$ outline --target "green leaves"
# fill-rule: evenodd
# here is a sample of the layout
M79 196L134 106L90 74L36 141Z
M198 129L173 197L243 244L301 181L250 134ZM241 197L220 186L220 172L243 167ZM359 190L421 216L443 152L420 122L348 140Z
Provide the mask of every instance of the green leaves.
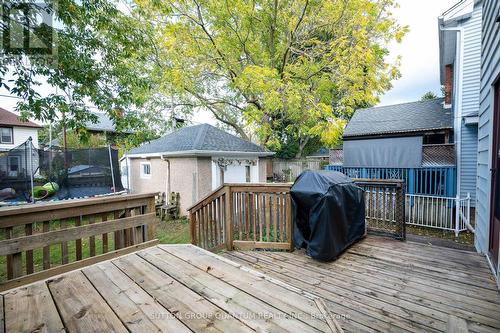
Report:
M143 0L137 2L140 13L147 13L140 19L153 22L158 50L156 61L159 65L156 72L165 78L163 88L170 93L174 90L176 100L198 107L202 105L212 111L217 119L238 132L257 133L259 143L278 150L282 142L298 141L299 154L311 139L318 138L325 145L336 145L341 137L343 127L355 108L376 103L379 95L390 87L390 81L399 75L396 65L385 62L387 42L401 39L407 29L397 24L389 11L395 6L391 0L289 0L285 1L271 0L245 1L188 0L163 2Z
M89 101L116 121L118 128L138 128L137 141L151 136L146 132L160 131L170 124L157 116L167 109L173 114L190 115L202 109L210 110L219 122L245 138L251 137L271 149L279 149L283 146L296 147L298 156L311 144L335 145L340 141L344 124L356 108L376 103L380 94L390 88L390 82L399 76L398 63L391 64L386 61L388 42L402 38L408 29L396 23L390 12L395 5L392 0L169 0L138 0L126 4L127 11L119 11L111 0L59 0L56 14L62 25L58 32L59 48L58 66L54 68L39 66L16 66L16 80L11 91L25 99L19 107L26 117L31 116L41 120L54 119L63 109L72 127L79 128L88 119L89 112L85 106ZM36 88L37 80L42 75L52 86L58 88L56 93L41 98ZM113 117L114 109L129 110L145 110L126 117Z
M129 113L127 117L113 117L113 110L118 108L124 110L136 110L143 106L151 96L154 82L143 68L147 65L142 54L138 52L137 46L144 42L143 26L136 19L123 13L116 8L114 2L106 0L59 0L52 13L57 36L55 40L57 51L53 56L56 66L40 61L26 50L13 63L0 63L0 72L8 72L13 79L8 83L10 93L22 98L16 107L24 118L33 118L45 122L64 121L69 129L82 133L86 122L95 120L88 105L93 105L101 111L106 112L116 121L117 128L124 128L150 131L138 113ZM52 0L46 0L46 4L52 4Z

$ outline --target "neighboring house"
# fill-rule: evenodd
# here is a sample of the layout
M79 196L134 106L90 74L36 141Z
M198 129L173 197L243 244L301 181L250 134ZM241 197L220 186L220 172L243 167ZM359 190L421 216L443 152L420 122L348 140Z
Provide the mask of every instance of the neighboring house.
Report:
M380 178L389 179L394 178L405 179L408 193L415 194L435 195L451 197L456 194L455 181L455 157L453 141L453 120L451 110L444 107L443 98L438 99L362 109L356 111L344 130L343 139L343 150L334 149L330 150L330 164L327 169L341 171L354 178Z
M334 156L338 159L342 158L343 165L347 167L361 167L415 168L437 166L450 166L451 160L445 161L432 159L435 155L426 154L428 149L449 151L453 136L453 125L451 111L443 107L443 99L432 100L369 108L357 110L345 128L343 136L343 154L338 153Z
M38 148L38 130L42 127L37 124L29 121L23 121L15 114L0 107L0 181L4 182L8 179L16 179L25 175L29 172L28 161L26 157L26 149L23 147L18 150L13 149L25 143L30 137L34 148ZM37 160L33 158L33 171L37 170Z
M122 159L122 174L124 170L127 178L125 182L132 193L155 192L180 192L181 214L186 214L189 207L197 201L224 183L257 183L266 181L266 164L265 157L272 156L274 153L264 151L261 147L251 142L247 141L207 124L182 128L130 151Z
M42 126L30 121L23 121L14 113L1 108L0 109L0 151L5 151L16 147L26 142L31 136L34 147L38 149L38 131Z
M487 255L492 268L497 278L497 283L500 287L499 247L500 229L500 45L500 0L484 0L483 5L482 26L482 39L480 81L480 100L478 125L479 129L478 139L477 196L475 242L477 250Z
M109 117L106 113L100 112L92 112L97 118L97 122L88 121L85 125L86 130L92 135L101 135L105 137L107 143L115 143L118 136L131 134L134 132L128 129L117 131L116 127L113 121ZM59 145L60 147L60 142L53 142L54 145Z
M475 0L464 0L455 5L439 17L440 75L445 92L445 107L451 108L454 116L454 141L456 149L457 165L457 182L458 194L464 198L470 192L472 201L475 204L476 193L477 154L478 134L479 92L480 81L482 9L481 1Z

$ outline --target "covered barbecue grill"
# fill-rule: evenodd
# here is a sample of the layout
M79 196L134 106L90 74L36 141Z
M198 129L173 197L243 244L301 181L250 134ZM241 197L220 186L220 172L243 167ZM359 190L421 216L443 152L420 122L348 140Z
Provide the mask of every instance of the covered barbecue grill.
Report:
M293 209L294 229L294 243L297 248L305 248L311 257L322 261L330 261L339 256L345 249L365 235L365 214L364 191L353 182L350 178L339 172L327 171L304 171L296 180L291 189L291 196Z

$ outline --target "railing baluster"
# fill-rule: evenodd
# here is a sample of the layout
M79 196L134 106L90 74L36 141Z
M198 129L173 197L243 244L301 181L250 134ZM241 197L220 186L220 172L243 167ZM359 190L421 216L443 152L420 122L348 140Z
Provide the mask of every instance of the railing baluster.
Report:
M68 263L68 243L66 242L62 242L61 245L61 262L63 265ZM63 219L61 219L60 222L60 228L62 229L66 229L67 227L67 221Z
M277 194L275 193L272 194L273 201L272 205L273 219L273 241L276 242L278 241L277 236L278 225L277 216Z
M249 197L248 193L244 193L243 195L244 195L245 212L244 217L245 215L245 238L248 242L249 239L250 229L250 219L249 208L250 204L249 201Z
M75 242L75 247L76 259L77 261L82 260L83 256L82 249L82 239L76 239ZM75 222L75 226L77 226L77 227L82 225L82 216L80 215L76 217Z
M43 247L43 268L44 270L49 269L51 264L50 261L50 245ZM44 233L49 231L50 229L50 221L44 221L43 224L43 229L42 229Z
M238 199L239 207L239 220L238 218L239 224L239 240L243 240L244 224L243 205L243 192L242 194L241 192L236 195Z
M114 246L115 250L118 250L124 247L124 230L119 230L114 232ZM115 220L120 219L120 212L122 211L117 210L113 212L114 218Z
M213 233L213 225L212 220L213 222L212 213L212 203L214 202L210 202L207 206L208 211L207 218L208 226L207 224L208 238L208 247L212 248L213 246L214 248Z
M108 251L108 234L106 233L104 234L102 234L102 253L107 253ZM101 220L102 222L106 222L108 219L108 215L107 213L103 213L101 216Z
M26 270L27 274L31 274L34 273L34 265L33 254L33 250L29 250L27 251L26 252ZM25 235L28 236L33 234L33 223L29 223L25 225Z
M254 193L250 193L249 196L249 206L250 222L252 234L251 240L255 241L256 239L256 235L255 212L255 197Z
M90 257L94 257L96 254L96 247L95 236L91 236L90 238L89 236L89 253ZM88 224L94 224L95 220L94 216L93 215L89 215L87 218L88 220Z

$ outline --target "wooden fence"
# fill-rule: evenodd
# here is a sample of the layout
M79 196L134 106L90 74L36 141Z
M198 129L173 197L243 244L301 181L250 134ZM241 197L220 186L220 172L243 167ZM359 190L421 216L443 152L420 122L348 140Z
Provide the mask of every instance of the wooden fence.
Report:
M0 263L4 264L0 269L0 276L4 277L0 286L0 290L4 290L35 281L140 249L155 244L155 228L157 221L155 210L155 194L126 195L48 203L35 205L0 209L0 233L4 235L0 241Z
M278 182L293 182L297 176L301 174L304 170L321 170L327 162L319 159L296 159L292 160L272 159L273 181Z
M292 224L290 190L290 184L225 184L200 201L188 210L190 214L190 230L192 243L199 246L213 251L225 248L229 250L235 249L254 249L258 248L275 249L292 249Z

